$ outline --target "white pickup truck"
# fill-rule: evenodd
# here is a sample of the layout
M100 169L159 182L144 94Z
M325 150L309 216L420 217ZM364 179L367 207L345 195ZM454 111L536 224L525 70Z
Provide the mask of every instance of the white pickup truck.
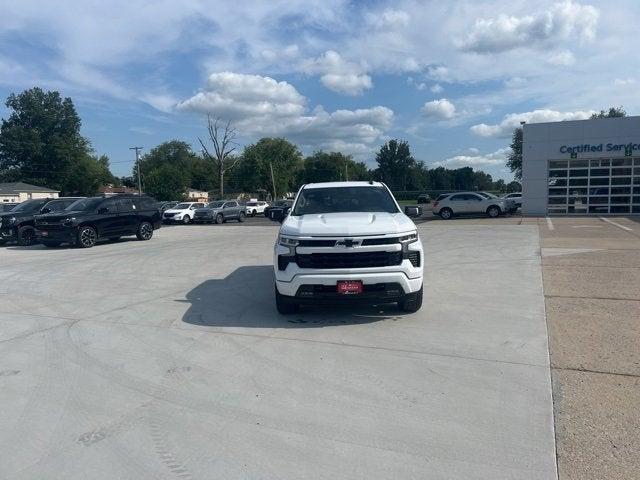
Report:
M277 310L282 314L295 313L301 304L348 304L352 303L367 304L397 303L400 309L407 312L415 312L421 308L423 295L423 247L415 225L409 216L420 216L421 208L417 206L405 207L404 214L385 184L374 182L331 182L304 185L298 192L292 208L288 210L273 208L269 210L269 218L282 223L274 249L275 293Z

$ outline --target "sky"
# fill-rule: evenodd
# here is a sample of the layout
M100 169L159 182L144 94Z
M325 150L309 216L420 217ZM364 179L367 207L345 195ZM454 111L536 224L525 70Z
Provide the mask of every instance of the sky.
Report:
M198 151L198 137L206 137L206 114L232 121L239 133L240 148L264 136L282 136L297 144L305 154L318 150L341 151L374 167L375 153L386 140L397 138L409 141L415 158L430 166L473 167L509 181L513 177L504 165L512 131L521 121L538 122L588 118L594 111L622 105L630 115L640 113L640 66L637 53L640 4L637 0L581 1L480 0L416 1L277 0L229 2L205 0L18 1L0 0L0 99L36 85L72 98L83 121L82 131L98 154L109 155L115 175L130 175L135 156L129 147L142 145L144 153L165 140L184 139ZM6 118L10 111L0 105L0 117Z

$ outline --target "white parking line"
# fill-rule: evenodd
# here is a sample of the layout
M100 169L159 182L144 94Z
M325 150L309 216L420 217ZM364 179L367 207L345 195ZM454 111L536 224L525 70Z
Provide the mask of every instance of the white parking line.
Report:
M607 218L603 217L597 217L602 220L626 231L633 231L633 229L620 224L613 221Z
M546 217L547 227L548 225L549 230L554 230L554 226L550 218L548 217Z

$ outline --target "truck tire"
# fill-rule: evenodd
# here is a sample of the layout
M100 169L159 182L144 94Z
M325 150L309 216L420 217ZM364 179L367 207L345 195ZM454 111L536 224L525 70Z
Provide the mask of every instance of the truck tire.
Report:
M82 226L78 231L77 236L77 240L76 245L81 248L90 248L96 245L98 237L96 230L90 226Z
M35 234L35 229L30 226L19 227L17 234L17 241L18 245L23 246L29 246L33 245L37 242L37 238Z
M423 300L423 287L421 287L419 291L414 293L406 294L404 298L397 304L402 312L413 313L418 311L421 308Z
M278 292L277 287L275 287L276 308L279 313L283 315L288 315L293 314L299 311L299 305L291 300L286 296L282 295Z

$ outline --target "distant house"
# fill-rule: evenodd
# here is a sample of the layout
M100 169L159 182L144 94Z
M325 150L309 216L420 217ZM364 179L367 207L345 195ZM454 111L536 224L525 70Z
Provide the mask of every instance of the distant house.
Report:
M0 203L19 203L28 200L46 198L59 198L59 191L43 187L33 185L21 182L14 182L12 183L0 183Z
M99 189L99 193L107 197L122 194L132 194L136 195L140 193L137 189L123 186L122 187L118 187L111 185L105 185Z
M209 193L206 191L202 191L193 189L189 189L185 192L186 200L194 202L208 202L209 198Z

